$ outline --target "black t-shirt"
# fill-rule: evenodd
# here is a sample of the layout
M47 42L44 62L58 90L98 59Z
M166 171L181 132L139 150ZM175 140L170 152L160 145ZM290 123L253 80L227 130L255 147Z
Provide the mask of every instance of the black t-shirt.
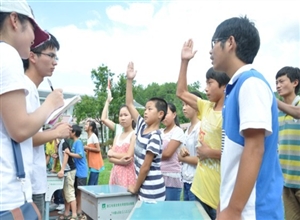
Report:
M72 170L76 169L76 168L73 158L70 156L69 155L68 161L69 162L67 162L70 168L70 170ZM62 145L62 150L64 153L65 149L66 149L68 148L70 152L72 152L71 149L70 145L68 144L67 140L64 140L63 144Z

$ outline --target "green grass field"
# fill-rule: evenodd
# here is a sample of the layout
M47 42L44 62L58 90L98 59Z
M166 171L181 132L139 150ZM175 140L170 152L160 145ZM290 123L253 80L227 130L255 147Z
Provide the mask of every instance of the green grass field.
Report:
M100 173L99 178L98 185L105 185L109 183L109 181L111 170L113 166L113 164L109 162L107 158L105 160L104 158L104 162L105 170L101 172Z

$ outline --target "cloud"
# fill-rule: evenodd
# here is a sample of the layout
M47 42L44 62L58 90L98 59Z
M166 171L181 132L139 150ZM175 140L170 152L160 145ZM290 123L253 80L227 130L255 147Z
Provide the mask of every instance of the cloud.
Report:
M82 91L92 94L94 86L90 77L91 70L96 68L102 64L106 65L117 75L125 72L128 61L134 61L138 73L136 79L138 84L146 85L152 82L164 83L169 82L176 82L178 77L180 61L180 54L183 42L192 37L194 41L194 47L198 52L189 65L188 74L188 84L200 80L202 91L205 86L205 76L207 69L211 67L209 51L211 46L211 38L218 24L229 17L246 15L254 22L260 33L261 41L260 50L254 62L254 66L265 75L275 91L275 84L274 76L279 69L285 65L300 66L300 49L298 8L295 1L272 1L272 9L269 1L241 1L184 1L180 1L141 3L114 3L105 9L109 25L100 28L97 22L101 17L101 23L105 21L104 16L94 12L94 18L87 19L85 28L73 25L54 27L49 31L54 34L60 42L61 46L59 53L60 60L53 77L53 83L59 85L63 82L68 84L67 89L78 88ZM73 81L73 78L81 78Z

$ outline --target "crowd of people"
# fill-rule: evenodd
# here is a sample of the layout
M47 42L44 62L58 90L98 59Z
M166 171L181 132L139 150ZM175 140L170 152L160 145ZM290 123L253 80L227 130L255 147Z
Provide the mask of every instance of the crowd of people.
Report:
M187 90L187 71L189 63L197 53L193 48L193 40L186 41L181 51L181 61L177 85L176 95L182 102L182 111L191 124L184 132L180 127L175 105L160 97L148 97L142 117L135 108L132 90L133 81L137 73L132 62L127 65L126 97L124 105L119 108L119 123L111 121L107 113L112 98L109 92L100 120L115 133L112 148L107 151L108 160L114 164L110 177L109 184L124 186L141 201L180 201L182 194L183 201L198 201L211 219L284 219L291 220L300 218L300 103L299 90L300 68L285 66L275 74L277 92L282 101L276 98L267 80L251 65L260 47L259 33L254 24L246 17L235 17L226 20L218 25L212 38L210 54L213 66L206 72L206 85L205 90L208 100L204 100L198 92ZM26 201L33 201L44 218L45 212L45 195L47 188L47 167L52 172L56 172L59 178L64 178L64 188L55 192L52 198L57 205L64 203L64 212L58 219L87 219L81 209L81 193L77 186L97 185L99 181L99 174L104 168L96 123L92 120L87 121L83 129L89 134L85 146L80 139L82 131L81 126L59 123L46 130L42 129L44 123L53 111L63 105L63 94L61 89L56 89L49 94L44 103L39 104L38 87L45 77L50 77L57 63L57 52L60 46L56 38L39 27L35 20L31 9L25 0L20 1L3 1L0 8L0 52L6 56L1 56L0 69L0 101L1 105L0 124L1 149L0 160L1 190L0 195L0 215L24 204L24 195ZM22 183L17 179L11 140L20 143L26 176Z

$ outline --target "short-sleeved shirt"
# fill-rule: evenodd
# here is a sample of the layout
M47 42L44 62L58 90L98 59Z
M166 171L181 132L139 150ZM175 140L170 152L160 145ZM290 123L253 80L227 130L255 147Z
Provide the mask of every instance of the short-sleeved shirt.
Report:
M163 177L161 172L160 165L161 167L162 147L161 132L158 130L156 130L146 134L144 134L144 130L148 127L147 126L143 118L140 115L138 118L136 130L136 143L134 153L134 158L135 168L137 176L138 176L140 172L140 168L144 162L144 159L148 150L155 155L150 167L150 169L145 180L141 186L139 192L139 196L141 201L165 201L165 186Z
M86 158L84 150L84 147L82 141L78 139L73 143L72 152L81 156L81 158L73 158L75 163L76 169L76 177L82 178L86 178L88 175L88 170Z
M67 141L64 140L66 139L62 139L59 144L59 146L58 150L60 162L61 166L62 166L64 158L64 152L67 148L71 153L71 149L70 146ZM65 172L70 171L76 169L76 167L72 157L69 156L68 159L68 161L65 168Z
M24 204L24 198L20 181L17 180L16 175L16 170L12 147L11 138L3 122L3 119L0 114L0 176L1 186L0 207L0 211L11 210ZM26 96L28 93L22 61L19 54L15 48L4 42L0 42L0 95L4 95L6 93L18 90L22 90ZM33 158L32 147L32 137L19 144L20 145L23 159L24 169L26 176L25 182L23 187L28 201L32 201L32 189L30 177L32 170L32 162ZM0 108L2 108L1 103Z

